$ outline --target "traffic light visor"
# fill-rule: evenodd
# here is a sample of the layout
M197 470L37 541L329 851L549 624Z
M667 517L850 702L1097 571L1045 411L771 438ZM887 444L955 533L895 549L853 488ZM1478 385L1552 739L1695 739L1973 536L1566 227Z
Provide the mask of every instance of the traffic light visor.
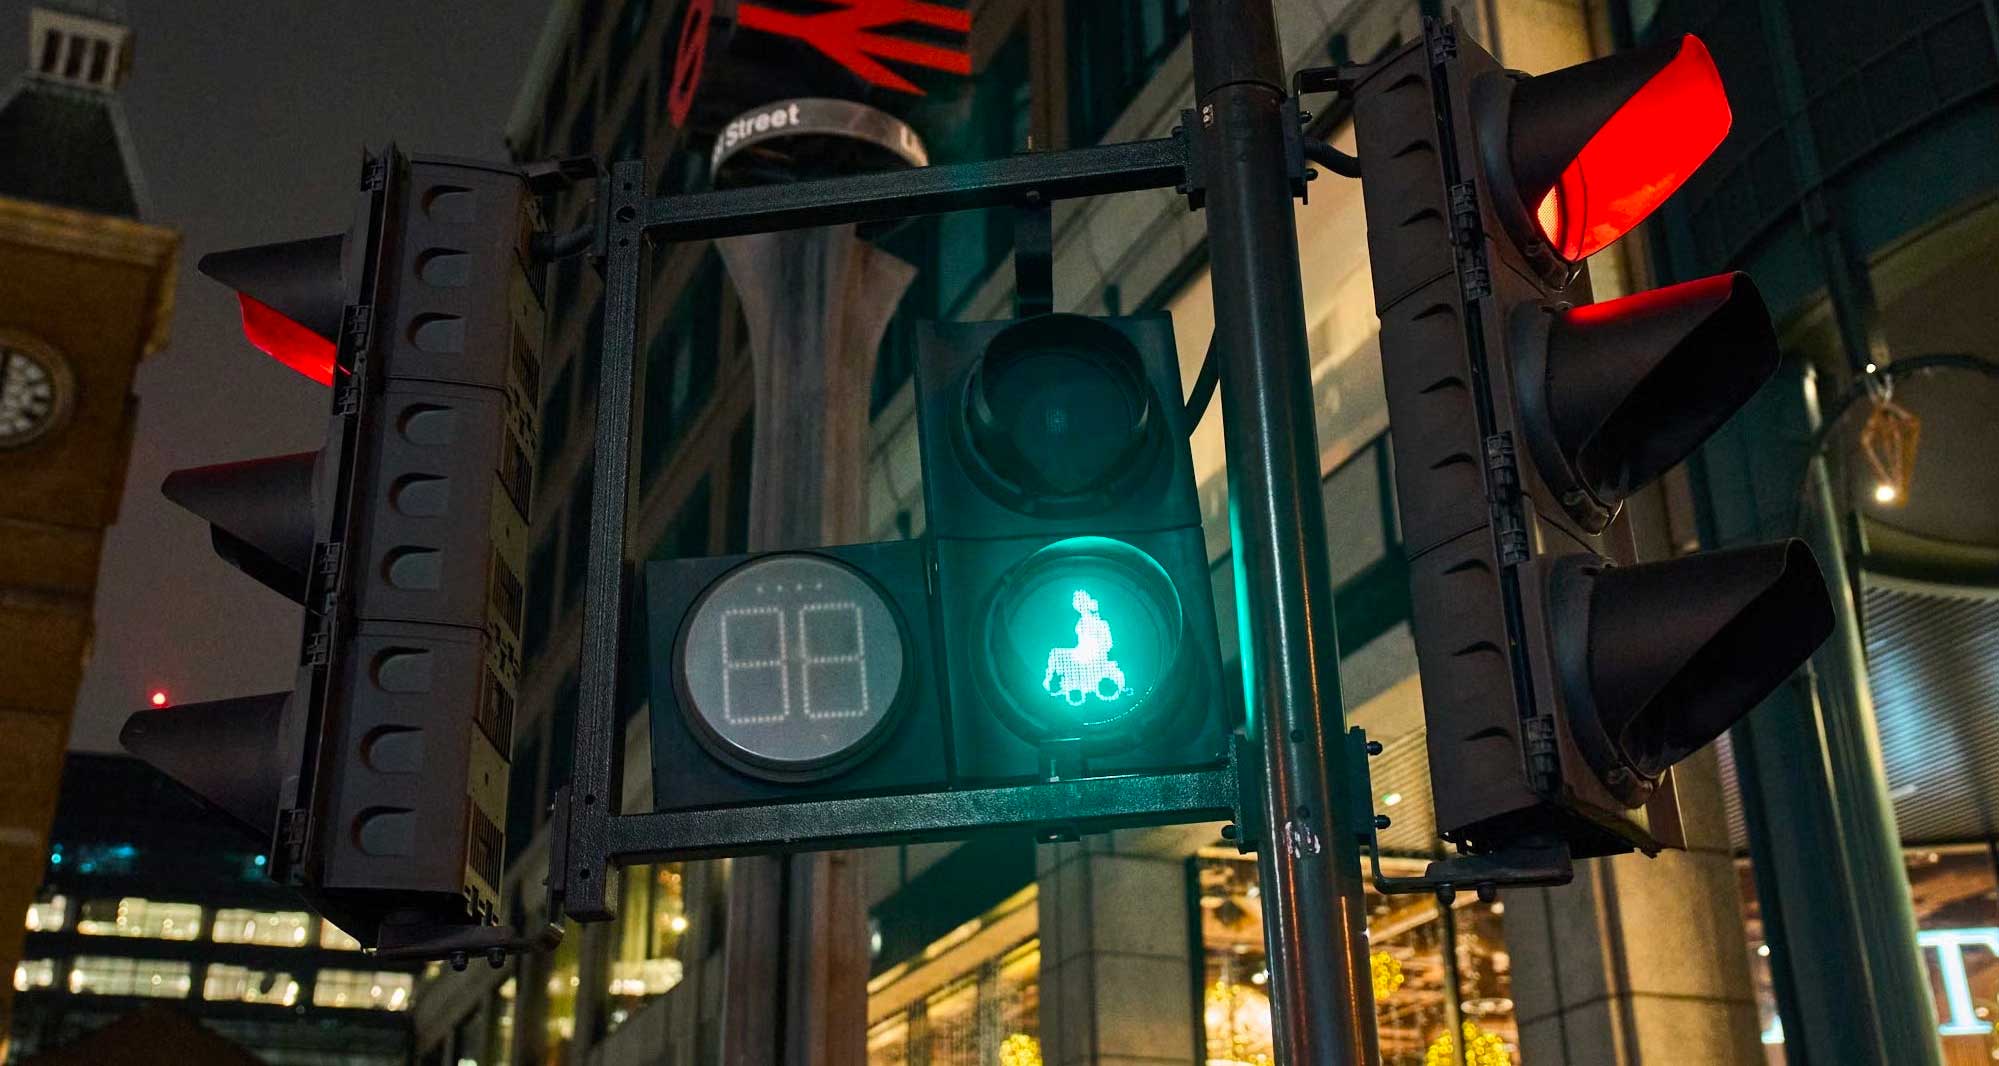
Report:
M1702 553L1661 562L1622 567L1597 567L1570 556L1556 573L1568 596L1587 595L1587 666L1570 659L1569 690L1586 684L1590 707L1618 762L1651 779L1725 732L1803 663L1829 635L1834 624L1830 596L1817 562L1803 541L1796 540Z
M1709 50L1698 38L1688 34L1676 42L1612 56L1526 80L1513 93L1509 150L1518 189L1550 246L1562 259L1577 262L1610 244L1644 220L1706 160L1730 130L1732 112Z
M232 818L251 835L268 840L275 827L283 772L279 755L280 731L291 693L281 692L135 712L119 733L121 746Z
M338 335L347 297L345 260L347 241L344 235L335 235L254 246L212 253L199 260L198 270L238 291L244 335L255 346L292 369L324 385L332 384Z
M1734 272L1557 312L1549 325L1544 382L1535 383L1545 390L1547 415L1563 461L1583 488L1604 506L1612 507L1683 460L1739 409L1777 371L1779 350L1765 303L1748 275Z
M161 492L170 500L210 523L213 546L219 556L261 583L301 604L305 600L308 571L316 538L317 465L321 452L309 452L174 471L164 481Z

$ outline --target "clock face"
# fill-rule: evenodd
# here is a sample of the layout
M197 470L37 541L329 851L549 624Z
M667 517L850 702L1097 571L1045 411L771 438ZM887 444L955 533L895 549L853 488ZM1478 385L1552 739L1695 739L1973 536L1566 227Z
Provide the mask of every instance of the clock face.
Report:
M9 345L0 344L0 448L24 445L52 429L66 408L68 376L54 359Z

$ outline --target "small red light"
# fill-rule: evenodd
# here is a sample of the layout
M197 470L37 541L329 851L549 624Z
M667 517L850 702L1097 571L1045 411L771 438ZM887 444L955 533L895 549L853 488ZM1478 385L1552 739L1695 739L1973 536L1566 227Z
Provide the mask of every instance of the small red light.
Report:
M154 690L150 696L150 702L155 707L163 707L167 705L168 701L168 694L163 690Z
M1574 262L1597 252L1636 226L1680 187L1724 139L1733 121L1726 95L1709 51L1696 36L1686 35L1678 54L1605 122L1566 169L1536 210L1540 228L1562 258Z
M285 365L323 385L332 385L336 351L332 342L255 299L238 292L244 334L252 344Z

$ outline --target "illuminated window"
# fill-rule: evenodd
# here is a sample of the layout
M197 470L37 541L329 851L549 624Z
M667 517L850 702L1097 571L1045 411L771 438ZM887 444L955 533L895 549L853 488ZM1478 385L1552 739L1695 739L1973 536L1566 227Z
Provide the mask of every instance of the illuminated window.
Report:
M685 913L682 868L677 864L631 867L624 868L616 948L610 967L609 991L613 1001L606 1019L613 1029L648 998L663 994L682 981L683 965L678 956L679 943L689 924Z
M14 974L13 986L16 991L23 992L33 989L53 987L56 967L54 959L39 959L37 960L25 960L17 964Z
M413 976L409 973L336 970L323 970L318 973L311 998L314 1005L324 1007L401 1011L408 1009L414 983Z
M349 951L359 951L362 947L359 941L338 928L330 922L322 921L320 932L320 945L323 949Z
M80 995L134 996L154 998L184 999L192 987L191 964L185 961L144 959L122 957L78 956L73 962L68 980L69 992Z
M281 947L298 947L307 944L310 916L307 912L289 911L261 911L246 909L221 909L214 914L211 936L216 943L244 944Z
M47 901L34 902L29 905L26 916L26 930L30 932L53 932L61 930L66 919L68 909L66 896L56 895Z
M254 1003L292 1006L296 1004L300 990L299 982L289 973L257 970L232 965L210 964L207 969L201 998L209 1001Z
M1510 960L1503 937L1503 905L1460 896L1447 920L1429 896L1382 896L1369 889L1366 894L1377 1029L1384 1063L1451 1061L1444 991L1454 979L1460 988L1462 1011L1473 1041L1468 1047L1479 1062L1518 1062L1518 1030L1511 993ZM1270 1061L1273 1040L1258 876L1254 861L1230 854L1204 852L1196 864L1206 973L1202 1022L1209 1063ZM1459 948L1455 966L1445 959L1442 921L1453 920ZM1384 859L1390 873L1404 873L1404 865Z
M490 1025L487 1046L492 1062L499 1064L513 1062L515 1029L516 979L510 976L496 991L494 1001L490 1004L488 1014Z
M82 903L76 930L85 935L135 937L185 941L197 939L200 935L202 914L199 904L158 902L136 897L128 897L118 900L93 900Z
M546 1016L544 1022L544 1060L551 1063L567 1063L575 1037L575 1017L580 977L579 943L581 939L580 929L572 922L567 924L565 934L551 956L547 976Z

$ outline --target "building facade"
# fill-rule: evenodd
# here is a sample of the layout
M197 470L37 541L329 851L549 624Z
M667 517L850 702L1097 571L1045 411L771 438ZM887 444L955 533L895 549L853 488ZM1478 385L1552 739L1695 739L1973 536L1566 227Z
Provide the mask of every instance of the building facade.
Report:
M178 234L143 222L144 192L117 95L130 61L130 31L119 23L49 5L29 14L29 69L0 102L0 676L8 681L0 695L0 909L22 914L39 887L75 697L90 645L95 588L104 530L117 518L136 407L131 388L137 362L164 345L170 320ZM12 968L21 960L21 933L9 923L0 927L0 964ZM12 990L0 987L0 1034L4 1034Z
M10 985L17 998L10 1063L74 1043L145 1007L170 1006L273 1066L394 1066L408 1061L413 1039L409 1013L418 966L378 961L362 953L359 943L305 909L293 892L268 880L263 845L139 760L122 756L70 755L49 845L47 875L26 911L24 948Z
M1994 731L1968 715L1993 699L1983 585L1990 586L1991 465L1963 461L1978 431L1970 373L1895 382L1925 429L1905 510L1852 505L1851 483L1875 491L1859 440L1805 430L1851 484L1830 525L1868 546L1845 629L1862 650L1840 667L1815 666L1814 712L1860 729L1857 741L1820 754L1818 779L1764 757L1768 724L1811 720L1780 700L1680 774L1689 850L1584 864L1572 887L1508 892L1496 903L1368 895L1383 1061L1400 1066L1453 1062L1451 1018L1461 1018L1464 1061L1478 1065L1786 1061L1808 1032L1842 1037L1832 1012L1921 1019L1897 1046L1969 1062L1993 1049L1999 905L1978 772ZM1512 67L1536 73L1685 29L1709 39L1736 104L1736 133L1659 221L1589 261L1600 299L1734 266L1752 270L1783 321L1791 371L1739 428L1752 459L1714 449L1630 505L1643 554L1657 558L1732 541L1779 501L1798 496L1807 456L1753 445L1802 400L1808 375L1834 400L1847 381L1818 349L1837 347L1849 280L1825 277L1824 262L1858 264L1888 348L1976 356L1992 332L1979 328L1983 210L1994 195L1992 6L1983 0L1924 0L1925 14L1891 30L1799 3L1652 4L1617 0L1488 0L1453 6L1465 29ZM1268 1063L1271 1036L1255 867L1208 825L1110 834L1048 847L1001 839L864 852L872 933L867 1044L870 1063ZM1297 213L1347 718L1386 745L1373 770L1390 870L1416 867L1440 848L1435 839L1359 185L1323 176ZM418 1055L423 1064L720 1063L729 862L628 868L618 921L569 932L555 951L425 983L416 1000ZM967 75L905 70L922 97L855 82L847 91L908 121L939 162L1166 135L1193 94L1185 5L1174 0L973 0ZM783 93L766 52L690 35L692 2L583 0L555 5L507 135L518 157L644 158L658 194L700 189L716 121ZM701 243L655 249L647 276L630 537L634 561L737 551L750 541L748 472L756 435L746 320L719 254ZM507 888L519 919L535 921L546 863L548 795L567 772L576 692L600 314L593 272L572 260L554 274L526 682L518 719ZM926 318L986 319L1012 316L1009 219L970 211L871 235L918 269L877 360L867 498L869 539L912 537L925 527L911 392L911 323ZM1056 308L1086 313L1171 312L1185 381L1192 381L1212 328L1202 217L1162 190L1059 205L1054 216ZM1853 928L1874 912L1914 916L1826 947L1852 977L1836 988L1786 965L1812 914L1785 853L1781 799L1837 793L1850 809L1824 811L1823 831L1841 842L1847 902L1821 924ZM1288 66L1369 59L1411 39L1443 5L1399 0L1286 0L1276 5ZM1220 417L1211 410L1192 438L1218 603L1233 602ZM625 811L650 803L646 666L638 648L623 683ZM1841 153L1834 179L1770 176L1809 113ZM1768 43L1804 26L1820 36L1788 46L1817 71L1794 100L1775 94ZM1865 137L1842 123L1877 82L1931 95L1871 109ZM1827 213L1857 227L1830 259L1807 236ZM1331 104L1310 131L1351 151L1351 126ZM587 218L581 197L555 205L558 229ZM1902 190L1946 168L1920 211ZM1225 656L1234 658L1233 617L1218 618ZM1884 797L1867 839L1866 788ZM1834 1050L1789 1061L1847 1062ZM1916 620L1945 628L1896 637ZM1800 834L1799 857L1825 839Z

